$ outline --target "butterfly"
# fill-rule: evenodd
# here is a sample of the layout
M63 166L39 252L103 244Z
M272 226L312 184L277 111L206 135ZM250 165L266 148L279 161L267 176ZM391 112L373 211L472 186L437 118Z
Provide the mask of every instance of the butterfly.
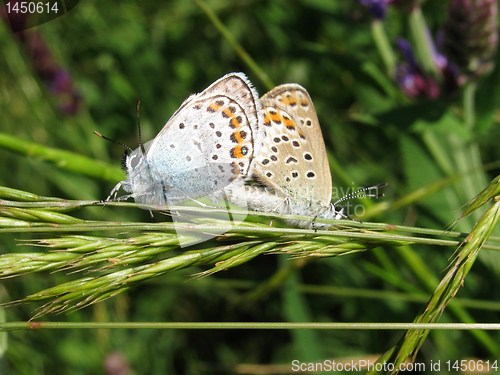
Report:
M281 214L290 214L328 219L343 219L348 218L343 206L339 208L338 204L351 198L363 196L379 196L372 194L360 194L367 190L374 189L382 186L366 188L347 195L332 203L332 180L325 146L318 118L312 101L307 91L299 84L287 84L278 86L260 98L264 120L263 124L264 136L260 152L252 164L252 177L246 180L251 183L244 186L230 186L230 200L237 205L246 206L255 211L274 212ZM289 223L303 227L327 227L322 224L315 224L314 221L294 220Z
M262 142L263 133L260 128L263 121L262 111L257 92L243 73L231 73L222 77L199 94L194 94L186 99L155 138L135 150L127 149L123 165L128 177L116 185L107 199L115 199L120 188L131 194L118 197L119 201L133 197L137 204L159 205L172 205L206 196L215 203L223 197L228 186L242 183L252 175L251 164L258 153Z

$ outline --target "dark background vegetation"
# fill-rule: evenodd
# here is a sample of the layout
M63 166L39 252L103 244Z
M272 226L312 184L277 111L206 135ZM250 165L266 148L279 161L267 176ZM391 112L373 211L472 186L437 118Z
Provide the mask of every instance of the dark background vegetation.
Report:
M354 1L324 1L318 0L230 1L223 0L207 2L233 36L276 85L295 81L306 88L314 101L329 154L334 187L366 186L388 181L383 201L363 202L369 207L382 202L387 206L372 221L444 230L471 196L457 198L449 184L432 193L428 185L446 177L426 147L423 134L429 131L442 140L454 130L445 126L443 118L450 113L460 119L461 107L459 98L407 100L387 75L371 35L370 18ZM245 72L261 95L271 89L239 57L195 1L178 0L164 1L123 1L82 1L65 16L25 32L41 34L56 63L70 73L73 92L78 92L78 110L60 109L67 98L53 94L46 79L37 74L29 50L5 23L0 23L1 131L49 147L66 149L119 167L123 148L92 135L94 130L136 148L135 101L140 97L143 140L152 139L185 98L233 70ZM206 268L193 268L172 273L140 285L109 300L68 315L50 315L41 319L55 321L116 321L263 322L300 321L323 322L411 322L433 292L424 286L417 272L430 272L429 277L441 278L456 248L418 246L401 251L390 247L338 258L319 259L299 267L279 286L251 300L247 294L291 263L285 256L268 255L208 278L191 280L189 276ZM403 332L378 330L326 330L304 331L244 330L61 330L20 331L10 333L3 363L6 373L101 374L112 353L118 353L133 374L208 374L235 373L239 364L290 365L295 358L303 362L377 355L395 345ZM63 171L55 165L0 149L0 184L40 195L95 200L104 199L115 184ZM475 357L487 359L494 355L466 331L434 331L417 357L419 362ZM498 301L498 255L491 252L476 263L458 297ZM2 281L3 301L10 301L79 276L61 272L25 276ZM479 146L484 164L500 159L498 123L485 120L472 137ZM85 219L134 221L150 219L148 213L141 210L95 207L75 213ZM422 8L433 35L444 20L447 2L427 1ZM391 10L385 24L390 39L408 34L406 14ZM469 310L471 322L498 322L498 306L490 310L480 303L478 308ZM36 304L13 307L5 312L9 321L30 319ZM32 237L1 235L0 252L30 251L14 239ZM429 195L393 209L391 204L422 187ZM480 81L478 99L496 95L496 79ZM408 251L426 268L408 266ZM461 320L445 312L440 322ZM485 172L485 182L494 177L498 169ZM305 290L303 286L322 286L322 290ZM410 295L423 297L414 303L407 299ZM459 230L470 230L472 220ZM498 341L498 333L490 332L491 337ZM476 195L486 186L477 186Z

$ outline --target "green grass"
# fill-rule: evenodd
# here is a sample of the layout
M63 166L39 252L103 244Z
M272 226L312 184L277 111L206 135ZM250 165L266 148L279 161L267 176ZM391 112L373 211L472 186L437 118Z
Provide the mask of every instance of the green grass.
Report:
M59 65L68 70L84 104L74 117L58 111L62 98L54 96L34 70L29 53L3 22L0 26L0 68L2 124L0 133L0 211L0 271L5 276L0 287L0 301L6 303L31 296L32 302L2 309L0 328L33 318L44 303L49 312L65 306L64 314L45 313L36 322L88 323L87 329L20 329L4 332L0 339L1 373L60 374L102 373L105 360L118 351L128 363L131 373L212 374L243 372L243 364L269 366L252 372L290 371L293 359L304 362L385 356L402 360L419 350L415 362L458 360L469 358L496 360L500 353L497 331L474 330L390 330L390 322L496 323L498 319L498 283L500 267L496 206L490 204L497 191L496 179L476 202L486 204L450 227L465 209L465 205L488 186L498 173L498 128L495 118L499 94L499 69L451 98L408 100L385 72L393 70L394 39L399 35L418 40L420 21L392 9L384 23L374 25L352 2L296 1L175 1L164 2L81 2L66 15L29 31L40 34ZM152 222L147 211L125 204L96 205L124 175L119 169L123 148L94 136L94 130L136 148L135 102L140 97L143 140L152 139L184 99L231 71L245 71L261 96L275 85L296 82L307 88L314 102L323 130L335 187L368 186L388 181L384 199L359 201L368 209L362 223L350 222L329 234L270 225L268 216L253 216L219 240L198 243L191 247L178 247L172 226L157 215L158 223ZM107 322L234 322L387 323L387 329L286 329L96 329L92 324ZM425 20L435 35L446 8L439 2L426 2L422 8ZM196 222L206 231L221 230L221 222ZM184 240L195 242L196 233L186 232ZM467 235L470 242L457 246ZM85 306L115 294L112 298Z

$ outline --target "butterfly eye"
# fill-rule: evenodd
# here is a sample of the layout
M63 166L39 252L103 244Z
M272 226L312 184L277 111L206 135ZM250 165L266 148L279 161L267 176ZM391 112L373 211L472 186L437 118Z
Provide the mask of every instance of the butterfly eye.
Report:
M129 162L131 169L132 169L136 168L140 161L141 161L142 157L141 155L134 155L130 156Z

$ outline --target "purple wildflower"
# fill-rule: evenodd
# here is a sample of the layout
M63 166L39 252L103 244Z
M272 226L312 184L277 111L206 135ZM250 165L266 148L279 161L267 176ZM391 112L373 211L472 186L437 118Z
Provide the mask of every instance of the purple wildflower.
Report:
M405 61L398 64L396 74L396 80L405 94L410 97L422 97L435 98L439 96L441 91L437 80L432 76L422 70L413 53L410 43L406 40L399 37L396 43ZM433 61L440 78L441 88L445 92L452 95L458 88L461 82L458 70L455 65L448 60L446 56L438 52L429 32L427 41L431 45Z
M420 67L415 58L409 42L402 38L398 38L396 43L398 46L405 60L405 62L398 63L395 78L401 89L408 97L415 98L420 97L437 98L441 92L435 79L425 74Z
M449 5L447 18L443 26L443 47L446 52L448 57L459 67L462 73L470 77L478 77L492 70L493 66L493 57L496 52L498 41L498 4L497 0L452 0Z
M423 75L420 69L416 70L408 63L402 62L403 63L398 63L396 73L396 80L404 94L412 98L422 97L433 98L439 97L440 92L439 87L433 78Z

